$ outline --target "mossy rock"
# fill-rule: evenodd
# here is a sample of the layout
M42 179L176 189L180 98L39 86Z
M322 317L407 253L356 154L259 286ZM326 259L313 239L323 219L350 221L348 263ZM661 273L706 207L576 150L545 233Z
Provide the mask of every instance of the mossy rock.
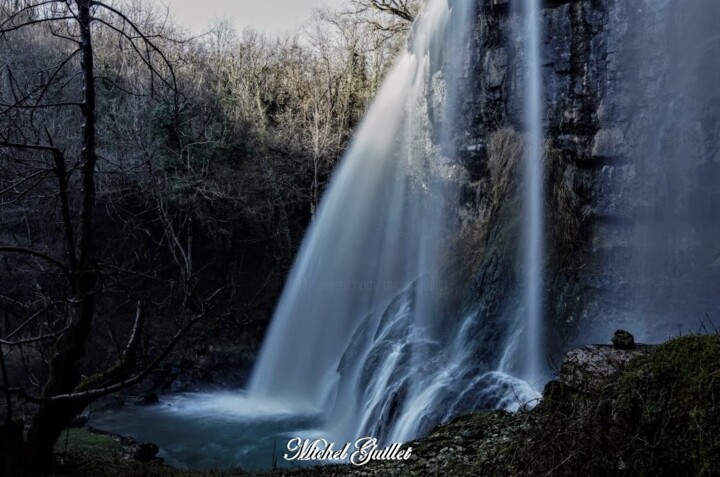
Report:
M635 344L634 337L631 333L625 330L617 330L614 334L611 340L615 349L626 350L630 350L635 348Z

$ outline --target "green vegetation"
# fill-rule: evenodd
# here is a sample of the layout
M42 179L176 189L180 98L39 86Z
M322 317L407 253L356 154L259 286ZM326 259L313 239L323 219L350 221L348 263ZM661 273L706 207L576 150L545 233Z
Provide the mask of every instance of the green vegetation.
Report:
M123 451L124 447L117 439L105 434L91 432L85 428L73 428L65 431L58 442L55 447L56 452L64 453L69 452L78 452L85 453L89 455L109 455Z
M621 450L624 463L630 473L645 476L657 475L660 469L668 475L711 475L720 469L720 376L720 336L678 338L667 343L651 354L639 360L608 389L610 397L615 396L614 425L611 429L610 439Z
M620 373L597 381L590 392L578 392L560 381L551 383L546 389L544 402L525 416L526 427L499 458L495 475L607 476L612 475L643 476L711 476L720 468L720 404L716 398L720 393L720 335L690 336L674 339L631 360Z
M217 472L195 472L182 470L155 463L141 463L132 459L133 448L122 444L118 438L109 435L93 433L86 429L72 429L62 436L55 448L58 464L58 472L52 475L56 477L141 477L171 477L236 476L247 475L239 471L223 473Z

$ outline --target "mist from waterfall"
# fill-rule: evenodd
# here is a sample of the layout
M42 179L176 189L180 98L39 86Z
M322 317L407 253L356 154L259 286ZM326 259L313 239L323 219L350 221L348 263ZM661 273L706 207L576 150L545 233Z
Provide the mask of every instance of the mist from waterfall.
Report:
M716 324L720 319L720 170L720 153L718 149L718 138L720 95L720 66L717 55L720 50L720 3L713 0L697 0L677 7L664 10L659 29L642 32L642 37L650 48L659 40L669 45L665 59L668 71L661 79L662 98L654 102L642 125L636 126L646 140L633 151L636 176L629 196L635 209L634 245L637 251L632 272L639 279L635 297L635 310L642 340L658 342L676 334L698 331L707 314ZM654 67L652 59L637 61L641 64L647 61ZM711 322L705 325L712 331Z

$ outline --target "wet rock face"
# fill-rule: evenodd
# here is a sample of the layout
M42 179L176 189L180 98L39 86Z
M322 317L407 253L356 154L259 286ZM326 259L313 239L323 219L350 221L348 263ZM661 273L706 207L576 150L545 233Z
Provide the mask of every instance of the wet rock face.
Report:
M720 241L720 218L720 154L717 149L720 120L720 42L715 40L720 30L706 19L720 12L720 3L700 0L689 7L679 0L574 0L543 2L541 54L546 138L547 202L546 316L552 320L546 340L554 350L576 346L573 338L580 329L585 342L607 339L607 330L637 324L640 300L656 304L656 309L645 313L647 326L641 338L662 339L678 331L678 323L697 328L704 313L699 308L718 309L706 284L720 281L720 267L712 266L718 255L716 244ZM526 51L521 41L522 19L512 2L480 2L465 73L469 84L457 133L460 161L466 170L461 217L488 217L493 190L491 137L502 129L523 135L524 68ZM518 228L509 239L498 220L507 220L509 213L490 222L485 258L475 271L475 307L486 312L485 323L501 320L519 310L518 298L506 290L523 286L518 254L514 256L500 242L520 241ZM669 303L696 302L698 310L676 311L671 323L660 320ZM500 273L488 273L487 269L500 262ZM693 313L699 322L688 324ZM568 214L577 220L563 222Z
M541 57L544 92L548 205L546 240L546 316L553 318L545 340L551 349L563 349L580 325L600 306L592 293L617 285L599 273L604 251L588 239L600 215L612 213L598 207L614 204L610 199L596 200L596 183L604 167L620 159L628 148L622 129L602 126L599 118L608 85L613 77L610 50L614 47L610 31L617 27L611 13L613 0L601 1L579 0L543 2ZM490 2L479 10L465 74L470 84L458 132L461 162L467 170L467 180L464 186L464 217L486 217L492 213L492 196L501 185L493 175L492 164L496 162L490 140L500 131L511 131L521 142L524 132L524 113L526 48L521 40L523 20L511 1L501 7ZM500 200L510 206L490 220L485 249L490 251L477 268L473 286L479 287L474 306L487 316L478 320L487 324L502 321L518 313L521 301L518 295L507 290L522 290L521 258L522 220L508 226L509 217L522 217L522 160L518 160L509 180L515 183Z

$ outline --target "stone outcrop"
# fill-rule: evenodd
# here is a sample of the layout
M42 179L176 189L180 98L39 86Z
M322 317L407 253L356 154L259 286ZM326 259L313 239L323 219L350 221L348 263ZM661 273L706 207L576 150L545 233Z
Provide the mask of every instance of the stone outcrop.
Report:
M614 334L611 340L615 349L620 350L633 350L636 346L633 335L625 330L617 330Z
M560 382L575 390L589 393L598 389L607 378L621 371L627 362L646 351L648 347L642 347L631 350L619 350L607 345L590 345L568 352L560 370Z
M143 442L145 443L136 443L133 454L133 458L138 461L143 462L153 462L162 463L162 459L156 457L159 451L159 447L155 444Z
M560 368L558 382L578 392L589 393L596 391L611 377L621 372L629 361L650 351L653 347L648 345L636 344L633 337L628 331L619 330L612 336L613 345L598 344L584 346L566 353Z

